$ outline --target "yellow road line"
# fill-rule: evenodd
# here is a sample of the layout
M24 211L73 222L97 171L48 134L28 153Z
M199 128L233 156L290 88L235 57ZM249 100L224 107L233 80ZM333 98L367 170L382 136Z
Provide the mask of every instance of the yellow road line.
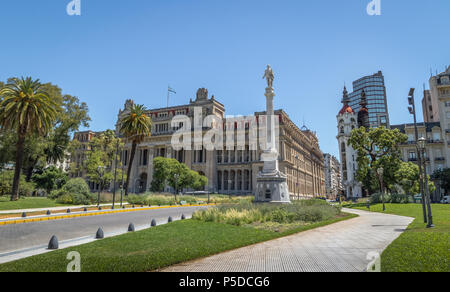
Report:
M87 213L68 215L49 217L36 218L5 221L0 222L0 226L5 225L10 225L28 223L36 222L41 221L48 221L66 219L78 217L95 216L109 214L122 213L127 212L144 211L162 209L174 208L187 207L192 207L213 206L217 204L199 204L201 205L177 206L169 206L151 207L135 209L124 209L107 211Z

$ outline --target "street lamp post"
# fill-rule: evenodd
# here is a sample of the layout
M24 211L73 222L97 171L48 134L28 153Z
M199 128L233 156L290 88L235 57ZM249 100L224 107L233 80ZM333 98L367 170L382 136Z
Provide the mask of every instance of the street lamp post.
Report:
M427 207L428 217L428 221L427 228L432 228L434 227L432 215L431 204L431 200L429 192L428 181L428 177L426 169L425 149L426 147L426 140L423 136L418 141L418 147L422 155L424 163L423 167L423 171L424 175L423 178L424 182L423 182L425 193L425 198Z
M419 137L418 132L416 114L415 103L414 94L415 88L411 88L409 92L408 99L409 106L408 109L411 115L413 115L414 121L415 136L416 146L418 146ZM424 223L427 223L427 215L425 203L424 187L422 178L419 181L420 190L422 198L422 207L423 211ZM419 169L419 175L421 176L423 175L422 168L422 160L421 155L419 149L415 149L417 150L417 154Z
M175 192L174 190L175 196L175 205L177 201L178 184L179 175L180 174L176 174L174 175L175 181Z
M103 183L102 180L104 173L105 167L99 165L97 169L100 180L99 182L98 197L97 207L100 207L100 197Z
M121 209L123 206L123 198L124 182L124 173L125 167L123 164L122 169L121 185L121 191L120 198L121 204L120 202Z
M113 202L112 209L116 208L115 207L116 188L117 170L118 157L119 149L119 140L116 136L117 141L116 148L115 162L114 167L114 175L113 192Z
M384 173L384 169L381 167L377 169L377 171L379 178L380 183L381 193L383 208L383 212L386 211L384 197L384 188L385 190L383 177Z
M228 186L229 198L231 199L232 198L231 193L232 195L231 188L232 180L230 180L232 179L228 180Z

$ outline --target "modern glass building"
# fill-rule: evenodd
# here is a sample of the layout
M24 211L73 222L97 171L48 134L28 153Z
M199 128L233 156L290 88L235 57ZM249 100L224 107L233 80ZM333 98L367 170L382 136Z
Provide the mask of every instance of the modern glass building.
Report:
M389 127L389 117L387 105L386 89L384 81L384 77L381 71L373 75L363 77L353 82L353 92L349 94L349 101L348 105L357 113L360 109L361 95L363 88L367 99L367 107L369 111L369 122L371 127L375 127L384 126Z

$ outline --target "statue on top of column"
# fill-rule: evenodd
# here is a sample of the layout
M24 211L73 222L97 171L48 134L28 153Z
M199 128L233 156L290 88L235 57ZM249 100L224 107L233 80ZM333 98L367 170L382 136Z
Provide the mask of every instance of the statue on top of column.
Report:
M268 84L268 88L273 88L274 74L272 69L270 65L267 65L267 67L264 74L263 79L266 79Z

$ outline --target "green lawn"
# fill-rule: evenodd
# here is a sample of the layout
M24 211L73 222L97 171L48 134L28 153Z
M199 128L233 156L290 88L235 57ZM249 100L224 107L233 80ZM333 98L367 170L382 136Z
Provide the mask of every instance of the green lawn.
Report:
M63 250L59 250L9 263L0 265L0 272L65 272L69 262L66 258L68 252L75 251L79 252L81 256L81 271L86 272L135 272L152 271L175 264L219 253L225 251L284 236L348 219L356 216L347 214L338 218L306 226L302 226L282 233L275 232L248 227L240 227L224 224L189 220L179 221L133 233L126 234Z
M46 208L63 206L67 206L62 204L58 204L53 200L52 200L45 198L41 198L31 197L21 198L20 200L11 202L8 197L0 197L0 211L12 210L23 209Z
M406 231L385 250L382 255L382 271L387 272L450 272L450 205L432 205L433 221L436 227L428 230L423 222L422 206L419 204L386 204L387 209L386 213L412 217L416 218ZM382 212L382 204L371 205L371 211L378 212ZM368 210L364 206L356 205L355 208L363 210Z

